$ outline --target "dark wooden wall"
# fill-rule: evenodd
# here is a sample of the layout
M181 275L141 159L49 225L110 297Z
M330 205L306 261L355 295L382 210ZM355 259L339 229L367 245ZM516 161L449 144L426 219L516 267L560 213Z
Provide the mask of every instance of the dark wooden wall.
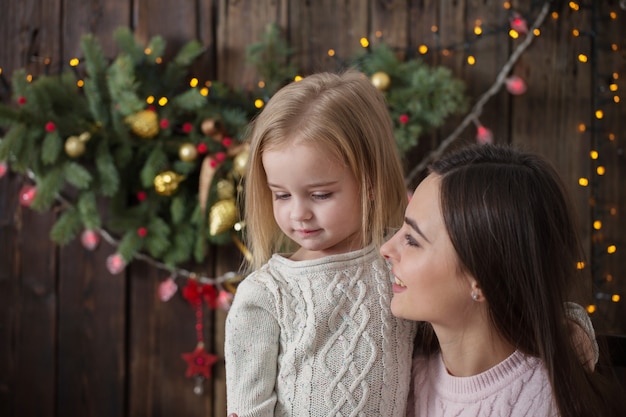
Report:
M0 416L225 416L224 364L218 362L202 396L193 394L193 381L184 377L185 365L180 355L195 347L194 313L180 295L164 304L155 294L165 272L137 260L121 275L110 275L104 261L115 249L104 243L94 252L85 251L77 241L58 248L47 236L57 213L37 213L18 205L18 191L25 180L10 173L0 180ZM14 69L25 67L36 76L44 71L43 59L49 56L56 71L80 53L80 35L95 32L109 57L116 54L111 32L118 26L130 26L141 41L160 34L167 40L169 55L188 40L198 39L208 48L194 68L201 79L217 79L236 86L248 87L257 81L255 72L244 64L245 46L258 40L267 23L275 22L285 29L297 66L304 73L334 69L338 62L325 53L332 47L339 57L349 57L360 48L359 39L365 36L376 42L375 31L381 31L387 44L413 51L421 44L430 45L432 52L424 58L433 65L445 65L466 82L473 103L493 84L503 65L522 40L513 40L505 33L486 35L474 43L473 27L479 18L487 31L507 23L509 12L500 0L319 0L315 1L295 0L3 0L0 9L0 68L7 79ZM623 149L626 142L626 106L596 101L595 73L621 74L616 82L623 92L626 75L626 14L617 1L602 1L600 6L573 11L563 2L552 2L559 18L549 15L541 28L541 33L510 71L526 79L529 89L524 96L512 96L502 89L486 103L480 121L493 130L496 141L520 144L544 154L555 163L572 192L581 221L581 231L591 260L586 269L598 268L598 286L626 298L626 266L623 261L626 250L626 191L622 181L626 173ZM626 334L626 302L589 299L580 301L598 305L593 317L597 330ZM439 131L424 137L409 159L408 169L439 144L463 119L455 116ZM218 247L207 264L207 273L217 275L237 268L240 259L235 247ZM217 311L207 316L208 350L222 356L224 311ZM590 177L595 166L588 154L597 147L608 172L591 187L578 187L578 177ZM614 242L618 252L612 256L593 252L591 222L602 215L605 227L596 236L600 248ZM512 1L511 5L536 18L540 5L531 9L532 1ZM476 129L471 124L460 136L459 143L473 141ZM468 46L445 55L435 47L459 44ZM595 38L571 36L574 28L589 32L595 28ZM576 60L581 51L594 58L597 67ZM593 119L592 112L600 106L606 109L603 120ZM594 201L597 207L615 207L614 216L591 208ZM582 132L577 129L581 122L598 130ZM476 56L476 65L467 65L467 53ZM605 18L611 10L616 12L616 19ZM617 51L610 50L610 41L618 45ZM594 9L603 17L594 20ZM616 139L607 140L611 131Z

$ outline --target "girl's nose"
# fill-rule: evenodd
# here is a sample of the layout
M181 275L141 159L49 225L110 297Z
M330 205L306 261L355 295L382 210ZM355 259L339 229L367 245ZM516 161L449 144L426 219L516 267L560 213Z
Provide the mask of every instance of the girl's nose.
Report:
M300 221L311 220L312 214L308 206L305 202L295 200L293 201L290 213L290 218L295 221Z

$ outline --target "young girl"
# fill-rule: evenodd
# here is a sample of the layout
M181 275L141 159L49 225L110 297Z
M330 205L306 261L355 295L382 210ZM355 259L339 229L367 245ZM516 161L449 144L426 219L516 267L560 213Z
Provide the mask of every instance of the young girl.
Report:
M575 225L565 190L555 170L540 157L505 147L486 145L462 149L435 163L430 174L418 187L406 210L404 225L381 249L381 253L390 261L395 279L391 309L395 316L431 323L419 329L408 416L624 416L623 396L612 394L615 390L601 381L602 376L581 366L580 357L568 332L565 300L580 283L581 275L575 266L582 258Z
M360 72L348 71L340 75L325 73L313 75L283 88L275 94L253 124L248 171L245 189L246 202L245 213L249 246L253 257L250 267L253 272L240 283L226 322L225 350L228 410L246 416L298 416L314 414L320 416L404 416L407 396L415 324L394 317L390 312L391 286L390 272L378 249L388 231L401 225L407 199L401 163L394 142L392 126L383 95Z

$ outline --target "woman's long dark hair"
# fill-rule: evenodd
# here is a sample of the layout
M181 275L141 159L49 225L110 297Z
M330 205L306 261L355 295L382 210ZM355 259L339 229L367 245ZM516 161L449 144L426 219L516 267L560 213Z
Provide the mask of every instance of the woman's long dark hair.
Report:
M585 370L568 332L565 304L573 288L580 287L584 278L576 264L584 259L577 231L577 226L566 190L556 170L544 159L537 155L498 145L477 145L461 149L432 164L431 171L441 176L440 200L444 222L459 259L460 265L476 279L488 303L490 318L497 330L520 351L541 358L548 372L557 405L562 416L591 416L624 415L619 410L623 399L610 396L611 385L602 382L602 376Z

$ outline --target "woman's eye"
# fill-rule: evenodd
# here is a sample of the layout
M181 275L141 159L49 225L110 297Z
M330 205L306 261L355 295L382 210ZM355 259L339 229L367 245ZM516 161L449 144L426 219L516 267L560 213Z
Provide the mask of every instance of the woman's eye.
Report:
M418 247L420 246L419 244L411 235L407 234L405 236L405 241L408 246Z
M325 200L329 198L333 194L331 193L326 193L324 194L314 194L313 197L314 199L321 200Z

